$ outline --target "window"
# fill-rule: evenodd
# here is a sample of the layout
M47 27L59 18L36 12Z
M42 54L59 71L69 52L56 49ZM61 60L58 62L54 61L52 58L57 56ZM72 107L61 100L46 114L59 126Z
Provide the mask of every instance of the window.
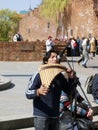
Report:
M73 29L71 29L70 32L71 36L73 36Z
M27 31L28 34L30 34L30 27Z
M48 28L50 28L50 22L48 22L47 25Z

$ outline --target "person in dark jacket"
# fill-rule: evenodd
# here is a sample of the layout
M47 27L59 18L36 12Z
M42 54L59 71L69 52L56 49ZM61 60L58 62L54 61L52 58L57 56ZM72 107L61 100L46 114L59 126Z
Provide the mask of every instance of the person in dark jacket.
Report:
M48 89L45 85L41 83L41 80L39 72L35 77L33 82L30 87L26 92L26 97L29 99L33 99L33 106L34 124L35 130L59 130L59 119L60 113L59 108L61 92L62 90L68 94L70 93L68 87L69 89L72 83L73 85L74 79L75 78L71 78L69 81L69 83L62 73L57 74L57 75L53 80ZM46 64L54 64L58 63L58 59L57 58L58 54L55 50L51 50L47 52L44 58L43 59L43 63ZM72 74L71 70L70 72L68 71L69 76L71 74L72 76Z
M62 91L61 93L60 104L60 126L59 130L81 130L78 128L82 126L78 126L77 121L77 119L87 119L87 120L92 122L93 117L92 113L93 115L93 112L88 102L85 100L84 99L80 94L76 88L77 87L72 87L68 90L70 91L70 95L69 95L66 93ZM89 127L87 127L88 129L86 130L89 130Z

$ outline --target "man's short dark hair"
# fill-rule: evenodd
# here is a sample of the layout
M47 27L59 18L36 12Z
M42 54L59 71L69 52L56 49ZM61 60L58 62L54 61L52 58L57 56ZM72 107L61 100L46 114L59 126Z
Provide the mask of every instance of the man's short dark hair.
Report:
M58 56L58 51L53 49L47 52L46 53L43 59L43 64L46 64L51 55L51 53L56 53Z

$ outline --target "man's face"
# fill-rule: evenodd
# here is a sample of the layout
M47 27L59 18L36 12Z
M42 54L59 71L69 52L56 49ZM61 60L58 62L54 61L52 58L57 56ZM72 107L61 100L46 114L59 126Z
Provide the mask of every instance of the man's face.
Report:
M57 53L52 52L49 59L48 60L48 64L53 64L57 63Z

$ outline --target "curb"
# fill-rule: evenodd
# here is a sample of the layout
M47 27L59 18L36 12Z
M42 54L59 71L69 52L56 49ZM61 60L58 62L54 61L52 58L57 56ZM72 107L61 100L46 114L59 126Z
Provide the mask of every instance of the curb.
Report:
M0 130L13 130L26 128L30 128L30 127L34 128L34 118L32 117L28 117L28 118L14 119L15 120L1 121L0 124ZM95 130L97 130L98 128L98 121L95 120L93 121L95 125ZM98 107L94 107L93 110L95 110L94 115L94 116L98 116L95 114L98 114Z
M30 118L15 119L15 120L1 121L0 124L0 130L14 130L24 128L34 127L34 122L33 117L28 117Z

